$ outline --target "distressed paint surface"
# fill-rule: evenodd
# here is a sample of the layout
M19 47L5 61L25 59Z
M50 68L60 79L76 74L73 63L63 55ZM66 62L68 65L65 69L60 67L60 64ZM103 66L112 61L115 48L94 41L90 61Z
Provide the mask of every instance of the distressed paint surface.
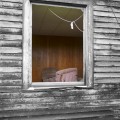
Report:
M22 90L22 59L23 61L22 52L23 35L22 32L22 19L23 13L22 8L23 4L23 0L1 0L0 3L0 119L3 120L65 120L116 120L120 119L120 62L119 64L120 56L120 26L116 22L116 20L106 0L95 0L94 7L94 53L94 78L95 84L93 89L84 89L68 88L50 89L38 90L32 91ZM115 13L118 18L118 21L120 21L120 0L110 0L111 4ZM81 0L76 0L77 4ZM67 2L67 0L64 1Z

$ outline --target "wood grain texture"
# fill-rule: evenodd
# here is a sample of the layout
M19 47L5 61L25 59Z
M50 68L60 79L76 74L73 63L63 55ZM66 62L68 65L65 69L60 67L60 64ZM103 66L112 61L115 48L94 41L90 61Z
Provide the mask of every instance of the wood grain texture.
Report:
M22 41L18 41L14 40L15 41L9 40L1 40L0 43L0 47L6 47L6 50L8 46L8 48L11 47L15 47L22 48ZM13 39L12 37L11 39Z
M96 2L96 5L98 5L102 6L100 5L105 6L109 6L109 5L113 7L118 7L119 9L120 5L119 7L120 2L116 1L112 1L114 2L110 1L110 4L108 1L102 0L100 0Z
M16 27L16 28L19 28L19 26L21 26L21 24L20 23L22 22L22 17L21 16L9 16L9 15L6 16L6 15L0 15L0 19L2 22L1 22L1 25L2 27L10 27L11 26L11 27ZM6 26L5 25L2 25L5 21L8 21L8 20L13 22L18 22L18 24L17 23L11 23L11 22L8 22L6 23ZM20 27L21 29L22 27ZM9 26L9 25L11 25ZM8 25L8 26L7 26Z
M19 3L23 3L23 0L1 0L1 2L8 2Z
M109 28L103 28L95 27L94 30L94 32L99 33L107 33L111 34L109 33L113 34L120 33L120 29L118 28L119 29Z
M120 39L120 35L116 33L117 34L108 34L102 33L104 34L100 33L94 33L94 38L98 38L105 39L103 38L108 39L112 39L117 40L115 39L119 40Z
M69 68L77 68L78 70L78 75L81 79L83 76L83 42L82 38L76 37L63 37L57 36L59 37L51 36L33 36L32 53L32 60L33 64L32 68L33 82L37 82L42 81L42 72L44 68L54 67L59 70Z
M1 47L0 52L1 53L22 53L22 48L14 47Z
M94 84L94 89L87 89L65 88L52 89L34 90L29 91L27 90L22 90L22 83L23 78L21 70L22 70L22 59L23 59L21 51L22 51L22 44L23 38L21 37L16 40L15 39L14 35L22 35L22 20L21 13L18 9L22 9L22 5L23 0L0 0L0 9L4 12L1 12L0 19L0 32L1 35L7 34L7 36L0 40L0 44L1 50L5 53L0 53L0 65L3 67L0 67L0 119L3 120L38 120L116 120L120 119L120 72L119 59L120 61L119 40L120 40L119 35L120 30L119 26L116 22L116 20L107 6L108 2L105 0L95 0L96 7L94 5L94 33L95 31L94 38L94 59L95 63L94 72L94 80L96 84ZM113 9L119 18L120 8L120 0L110 0ZM81 1L79 0L72 1L70 0L69 3L73 3L74 2L78 3ZM11 9L11 11L7 11L6 9ZM60 0L52 0L57 2ZM9 40L9 35L12 35ZM67 3L67 0L63 1ZM17 14L17 10L20 12ZM11 53L9 51L11 47ZM17 20L18 22L13 23ZM3 14L8 14L7 16ZM117 19L120 21L120 18ZM6 52L3 51L6 50Z
M18 10L10 9L6 9L0 8L0 15L5 15L18 16L22 16L22 10Z
M5 34L18 35L22 35L22 29L20 28L0 28L0 34Z
M114 17L115 18L101 16L94 16L94 21L100 23L101 21L102 24L105 23L112 23L116 25L117 21L116 23L116 18ZM117 18L118 21L120 21L120 18ZM111 24L111 25L112 25L113 24ZM113 27L114 29L114 26ZM103 26L103 28L104 28L104 27ZM111 28L112 30L112 27ZM117 27L116 26L116 28L117 28Z
M5 59L12 60L22 60L22 54L14 53L1 53L0 56L0 60L7 60Z
M109 45L114 46L115 45L119 46L120 44L120 40L119 39L117 40L108 39L104 39L96 38L98 39L94 39L94 43L100 45L98 44ZM118 49L119 49L119 48L118 47Z
M119 56L120 56L120 52L116 50L94 50L94 55L97 56L95 55L100 56L100 55L103 56L116 56L114 57Z
M10 22L4 21L0 21L0 25L1 27L5 27L18 28L22 28L22 23L18 22ZM9 17L5 18L8 20L8 18L11 18ZM12 19L13 21L13 18Z
M94 11L99 11L103 12L101 11L108 12L112 12L112 10L113 8L113 10L115 13L119 13L120 12L120 8L113 7L111 10L111 7L109 6L104 6L100 5L102 6L97 5L95 6L93 6Z
M99 11L94 11L94 15L96 16L109 17L114 18L115 17L112 11L110 12L105 12L101 11L103 12ZM118 13L116 12L115 14L117 18L120 18L120 13Z
M0 67L21 67L22 65L22 61L10 60L0 60Z
M19 40L17 41L22 40L22 35L11 35L1 34L0 36L0 40Z
M17 80L0 80L0 86L22 86L22 79L17 79L19 80L15 79ZM1 101L1 103L2 103L2 102Z
M4 8L13 9L18 9L22 10L22 4L21 3L17 3L7 2L1 2L0 0L0 8Z
M120 58L120 56L101 56L97 55L99 56L94 56L94 60L97 61L108 61L109 63L109 61L113 62L114 61L119 62Z
M1 73L8 72L8 73L11 72L22 72L22 68L20 67L1 67L0 70Z
M2 80L6 80L7 78L7 80L11 79L16 80L17 79L21 79L22 78L22 74L20 73L0 73L0 79Z

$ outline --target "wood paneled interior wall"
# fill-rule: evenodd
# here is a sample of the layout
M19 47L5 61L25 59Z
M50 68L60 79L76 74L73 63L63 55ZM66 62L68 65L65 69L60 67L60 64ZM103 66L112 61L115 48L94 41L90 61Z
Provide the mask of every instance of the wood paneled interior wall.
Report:
M33 35L32 42L32 81L35 82L41 82L42 80L42 72L44 68L53 67L59 70L69 68L74 68L74 67L78 69L78 74L79 78L82 78L83 76L83 38L77 37L72 37L54 36L47 36Z
M120 58L120 28L116 21L115 17L111 9L107 0L94 0L95 4L93 4L94 24L94 68L94 89L86 89L66 88L51 89L31 90L23 90L22 85L23 85L22 78L22 62L23 57L22 52L23 35L22 31L23 23L22 24L23 16L23 12L22 8L24 0L1 0L0 3L0 120L120 120ZM120 0L110 0L110 3L120 24ZM74 2L79 3L80 0L69 0L70 3ZM59 1L68 1L66 0L56 0Z

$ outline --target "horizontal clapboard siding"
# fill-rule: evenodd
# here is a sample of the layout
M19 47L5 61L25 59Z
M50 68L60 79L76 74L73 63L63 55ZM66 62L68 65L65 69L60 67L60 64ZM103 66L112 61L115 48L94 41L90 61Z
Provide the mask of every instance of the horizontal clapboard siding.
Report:
M23 4L23 0L1 0L0 3L0 119L3 120L113 120L120 119L120 82L120 64L120 34L120 28L116 21L115 17L112 12L106 0L95 0L94 8L94 49L94 80L95 82L94 89L88 89L66 88L47 89L35 90L23 90L22 87L23 83L22 66L23 65L22 61L23 57L22 50L23 32L22 34L23 22L23 13L22 8ZM119 22L120 20L120 0L110 0L112 8L115 12Z
M17 35L22 35L22 28L6 28L2 27L1 29L0 27L0 34L4 34Z
M5 2L7 1L3 2L5 1L1 2L0 0L0 8L4 8L7 9L5 8L11 9L15 9L22 10L22 5L24 4L20 3L13 3L12 1L10 2Z
M1 0L1 2L8 2L19 3L23 3L23 0Z
M27 91L8 93L4 93L0 94L0 102L0 106L4 107L4 112L1 108L0 111L0 117L2 117L12 119L23 119L27 120L27 116L29 116L29 119L33 119L33 118L37 119L37 117L41 120L43 119L58 120L59 116L62 119L72 119L76 118L81 119L87 119L87 120L91 119L95 117L99 118L106 117L110 115L112 115L113 120L114 120L115 116L115 112L113 111L117 110L116 111L120 109L120 105L119 107L120 102L119 100L120 98L119 93L120 95L119 88L120 84L96 84L94 90L90 90L66 89L58 89L55 91L51 89L47 90L35 91Z
M119 80L120 76L120 69L119 71L120 61L119 57L120 55L120 25L116 21L120 22L120 5L119 7L120 2L114 1L108 1L100 0L98 1L97 1L95 6L93 7L94 11L94 78L95 82L99 83L116 82L120 82ZM117 17L117 21L116 18L115 17Z
M21 0L1 0L0 3L0 92L4 92L20 90L22 86L22 38L22 28L23 30L22 23L22 16L23 12L22 9L23 5L23 1Z

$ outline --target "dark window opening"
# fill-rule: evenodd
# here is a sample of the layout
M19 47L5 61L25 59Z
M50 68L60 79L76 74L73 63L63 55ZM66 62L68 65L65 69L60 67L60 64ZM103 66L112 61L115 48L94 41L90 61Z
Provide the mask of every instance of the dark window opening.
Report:
M83 31L82 33L83 27L83 12L81 9L73 8L62 7L41 5L34 5L33 3L32 8L32 82L73 82L82 81L83 79L84 64L83 53ZM71 21L75 21L75 23L70 22L66 22L60 18L64 18L66 20ZM59 17L55 16L58 15Z

